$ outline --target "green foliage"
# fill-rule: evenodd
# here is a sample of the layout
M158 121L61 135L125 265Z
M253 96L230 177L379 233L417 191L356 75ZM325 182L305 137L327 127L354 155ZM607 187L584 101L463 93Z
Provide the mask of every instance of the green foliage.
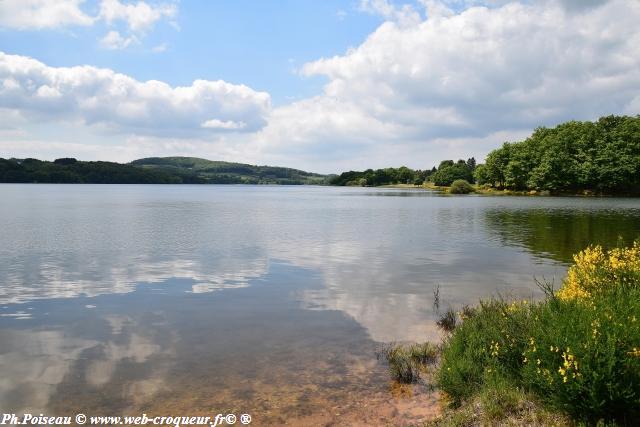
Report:
M475 191L473 187L470 183L465 180L461 179L457 180L455 180L451 185L450 189L450 193L455 194L467 194L471 193Z
M329 184L339 186L375 186L397 184L408 184L421 185L430 175L432 171L413 170L404 166L397 168L390 168L374 170L370 169L362 172L356 171L345 172L331 179Z
M326 184L327 177L298 170L278 167L256 166L222 162L216 162L194 158L171 157L173 158L156 158L136 160L130 164L121 164L109 162L84 162L71 158L63 158L50 162L33 159L0 159L0 182L29 183L61 183L172 184L182 183L191 184L200 184L204 183L221 184Z
M34 159L19 160L15 159L0 159L0 182L29 183L115 183L119 184L142 183L160 183L165 184L182 182L180 178L160 171L146 170L134 166L108 162L80 162L73 159L59 159L54 162L41 161Z
M502 300L483 302L473 316L467 319L456 329L443 348L441 365L438 375L439 386L451 397L454 404L459 405L484 389L493 381L505 379L513 386L532 392L549 407L570 414L576 419L591 423L602 419L628 423L640 416L640 323L640 288L614 288L599 295L593 304L574 300L561 300L550 294L545 301L535 304L520 302L508 303Z
M571 121L552 128L539 128L526 140L513 143L506 143L500 148L489 153L484 166L480 165L477 169L476 177L479 183L512 190L546 190L554 193L590 191L605 194L640 194L640 116L609 116L600 118L597 122L583 122Z
M475 182L480 185L482 185L486 184L490 182L490 177L486 165L482 164L481 164L477 166L476 167L473 174Z
M550 411L542 406L535 396L519 387L515 387L509 379L499 375L488 376L479 391L475 394L474 398L455 410L447 410L441 417L426 424L426 426L436 427L485 426L491 426L495 425L506 426L568 426L576 424L565 416L556 412Z
M579 418L598 419L636 419L640 414L640 354L632 356L633 349L640 341L640 327L637 320L631 321L640 314L640 291L636 289L628 291L617 290L602 296L594 307L574 301L555 301L539 307L536 314L540 317L532 334L539 351L533 355L530 348L523 350L529 357L521 369L522 381L546 399L548 403ZM537 367L537 360L541 361Z
M493 151L488 154L485 164L486 170L487 183L500 187L504 186L506 178L505 174L507 164L509 163L512 145L508 143L504 143L502 148Z
M436 186L450 186L455 180L464 180L468 182L473 182L473 173L475 166L475 159L471 158L466 162L463 160L459 160L456 164L451 160L446 160L441 162L436 172L432 174L429 178Z
M136 160L131 163L136 166L152 170L158 170L169 174L182 176L183 180L188 179L197 183L228 184L269 184L300 185L305 184L326 185L329 177L322 175L284 167L258 166L253 165L209 160L190 157L164 157L160 158L148 158Z
M518 350L501 345L500 337L512 337L522 335L513 335L521 329L525 319L513 318L508 321L506 317L507 304L496 300L481 302L474 316L464 321L446 342L441 355L442 359L441 367L438 374L438 382L441 388L449 395L456 406L468 399L482 387L485 375L497 371L513 371L518 365L511 362L507 356L518 360ZM491 360L497 352L507 364L503 365ZM501 350L511 351L507 353Z

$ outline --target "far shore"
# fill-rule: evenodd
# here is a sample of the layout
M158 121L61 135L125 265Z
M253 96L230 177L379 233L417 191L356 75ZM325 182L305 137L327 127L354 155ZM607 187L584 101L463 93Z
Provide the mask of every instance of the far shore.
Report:
M490 187L485 188L472 183L474 190L471 194L490 196L518 196L555 197L559 196L590 197L635 197L624 195L604 195L589 191L585 191L573 193L563 193L553 194L545 190L539 191L535 190L525 191L518 191L505 189L503 190ZM407 184L391 184L378 186L373 188L409 189L433 191L440 192L446 194L450 194L450 186L438 186L432 183L428 182L421 185Z

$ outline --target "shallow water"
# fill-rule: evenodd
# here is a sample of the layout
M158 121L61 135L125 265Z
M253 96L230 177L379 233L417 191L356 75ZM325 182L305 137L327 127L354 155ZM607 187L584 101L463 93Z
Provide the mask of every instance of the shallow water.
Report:
M293 423L321 424L342 419L346 412L367 421L425 415L414 411L434 398L423 392L402 398L392 393L384 367L376 361L375 351L382 342L435 340L434 287L440 286L440 309L470 303L492 295L541 296L533 278L560 281L573 254L591 242L614 246L620 237L628 242L640 236L640 199L447 196L416 190L249 186L178 186L0 185L0 411L21 413L121 415L125 414L206 415L231 412L252 414L255 424Z

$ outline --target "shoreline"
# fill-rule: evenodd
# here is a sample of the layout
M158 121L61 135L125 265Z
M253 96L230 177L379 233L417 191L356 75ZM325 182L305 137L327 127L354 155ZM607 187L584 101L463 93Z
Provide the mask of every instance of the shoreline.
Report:
M471 184L474 188L474 192L467 194L453 194L456 195L466 195L495 196L519 196L542 197L588 197L611 198L639 198L640 195L626 194L601 194L586 190L581 192L569 193L552 193L547 190L536 190L522 191L503 189L503 190L492 188L480 188L475 184ZM426 183L422 185L406 184L390 184L372 187L369 188L409 189L437 192L444 194L450 194L450 186L437 186L431 183Z
M500 196L557 197L613 198L640 198L640 194L607 194L597 193L587 190L581 192L571 193L552 193L547 190L538 191L536 190L522 191L503 189L503 190L492 188L480 188L475 184L471 184L474 188L473 192L466 194L455 194L450 192L451 187L445 186L437 186L431 183L421 185L407 184L388 184L376 186L347 186L324 184L290 184L268 183L159 183L137 182L0 182L0 185L45 185L84 186L107 186L111 185L122 186L134 185L151 186L225 186L278 187L302 187L367 188L397 189L423 191L438 192L444 195L461 195Z

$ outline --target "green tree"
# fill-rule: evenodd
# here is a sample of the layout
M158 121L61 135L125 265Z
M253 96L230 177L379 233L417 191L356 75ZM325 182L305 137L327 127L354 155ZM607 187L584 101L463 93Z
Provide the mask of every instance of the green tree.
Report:
M476 166L476 167L473 174L475 182L480 185L483 185L489 183L490 181L488 174L487 168L484 164L480 164Z
M473 175L471 170L464 160L459 160L456 164L451 160L445 160L440 163L437 171L430 176L430 180L436 185L441 186L449 186L456 180L463 180L473 182Z

